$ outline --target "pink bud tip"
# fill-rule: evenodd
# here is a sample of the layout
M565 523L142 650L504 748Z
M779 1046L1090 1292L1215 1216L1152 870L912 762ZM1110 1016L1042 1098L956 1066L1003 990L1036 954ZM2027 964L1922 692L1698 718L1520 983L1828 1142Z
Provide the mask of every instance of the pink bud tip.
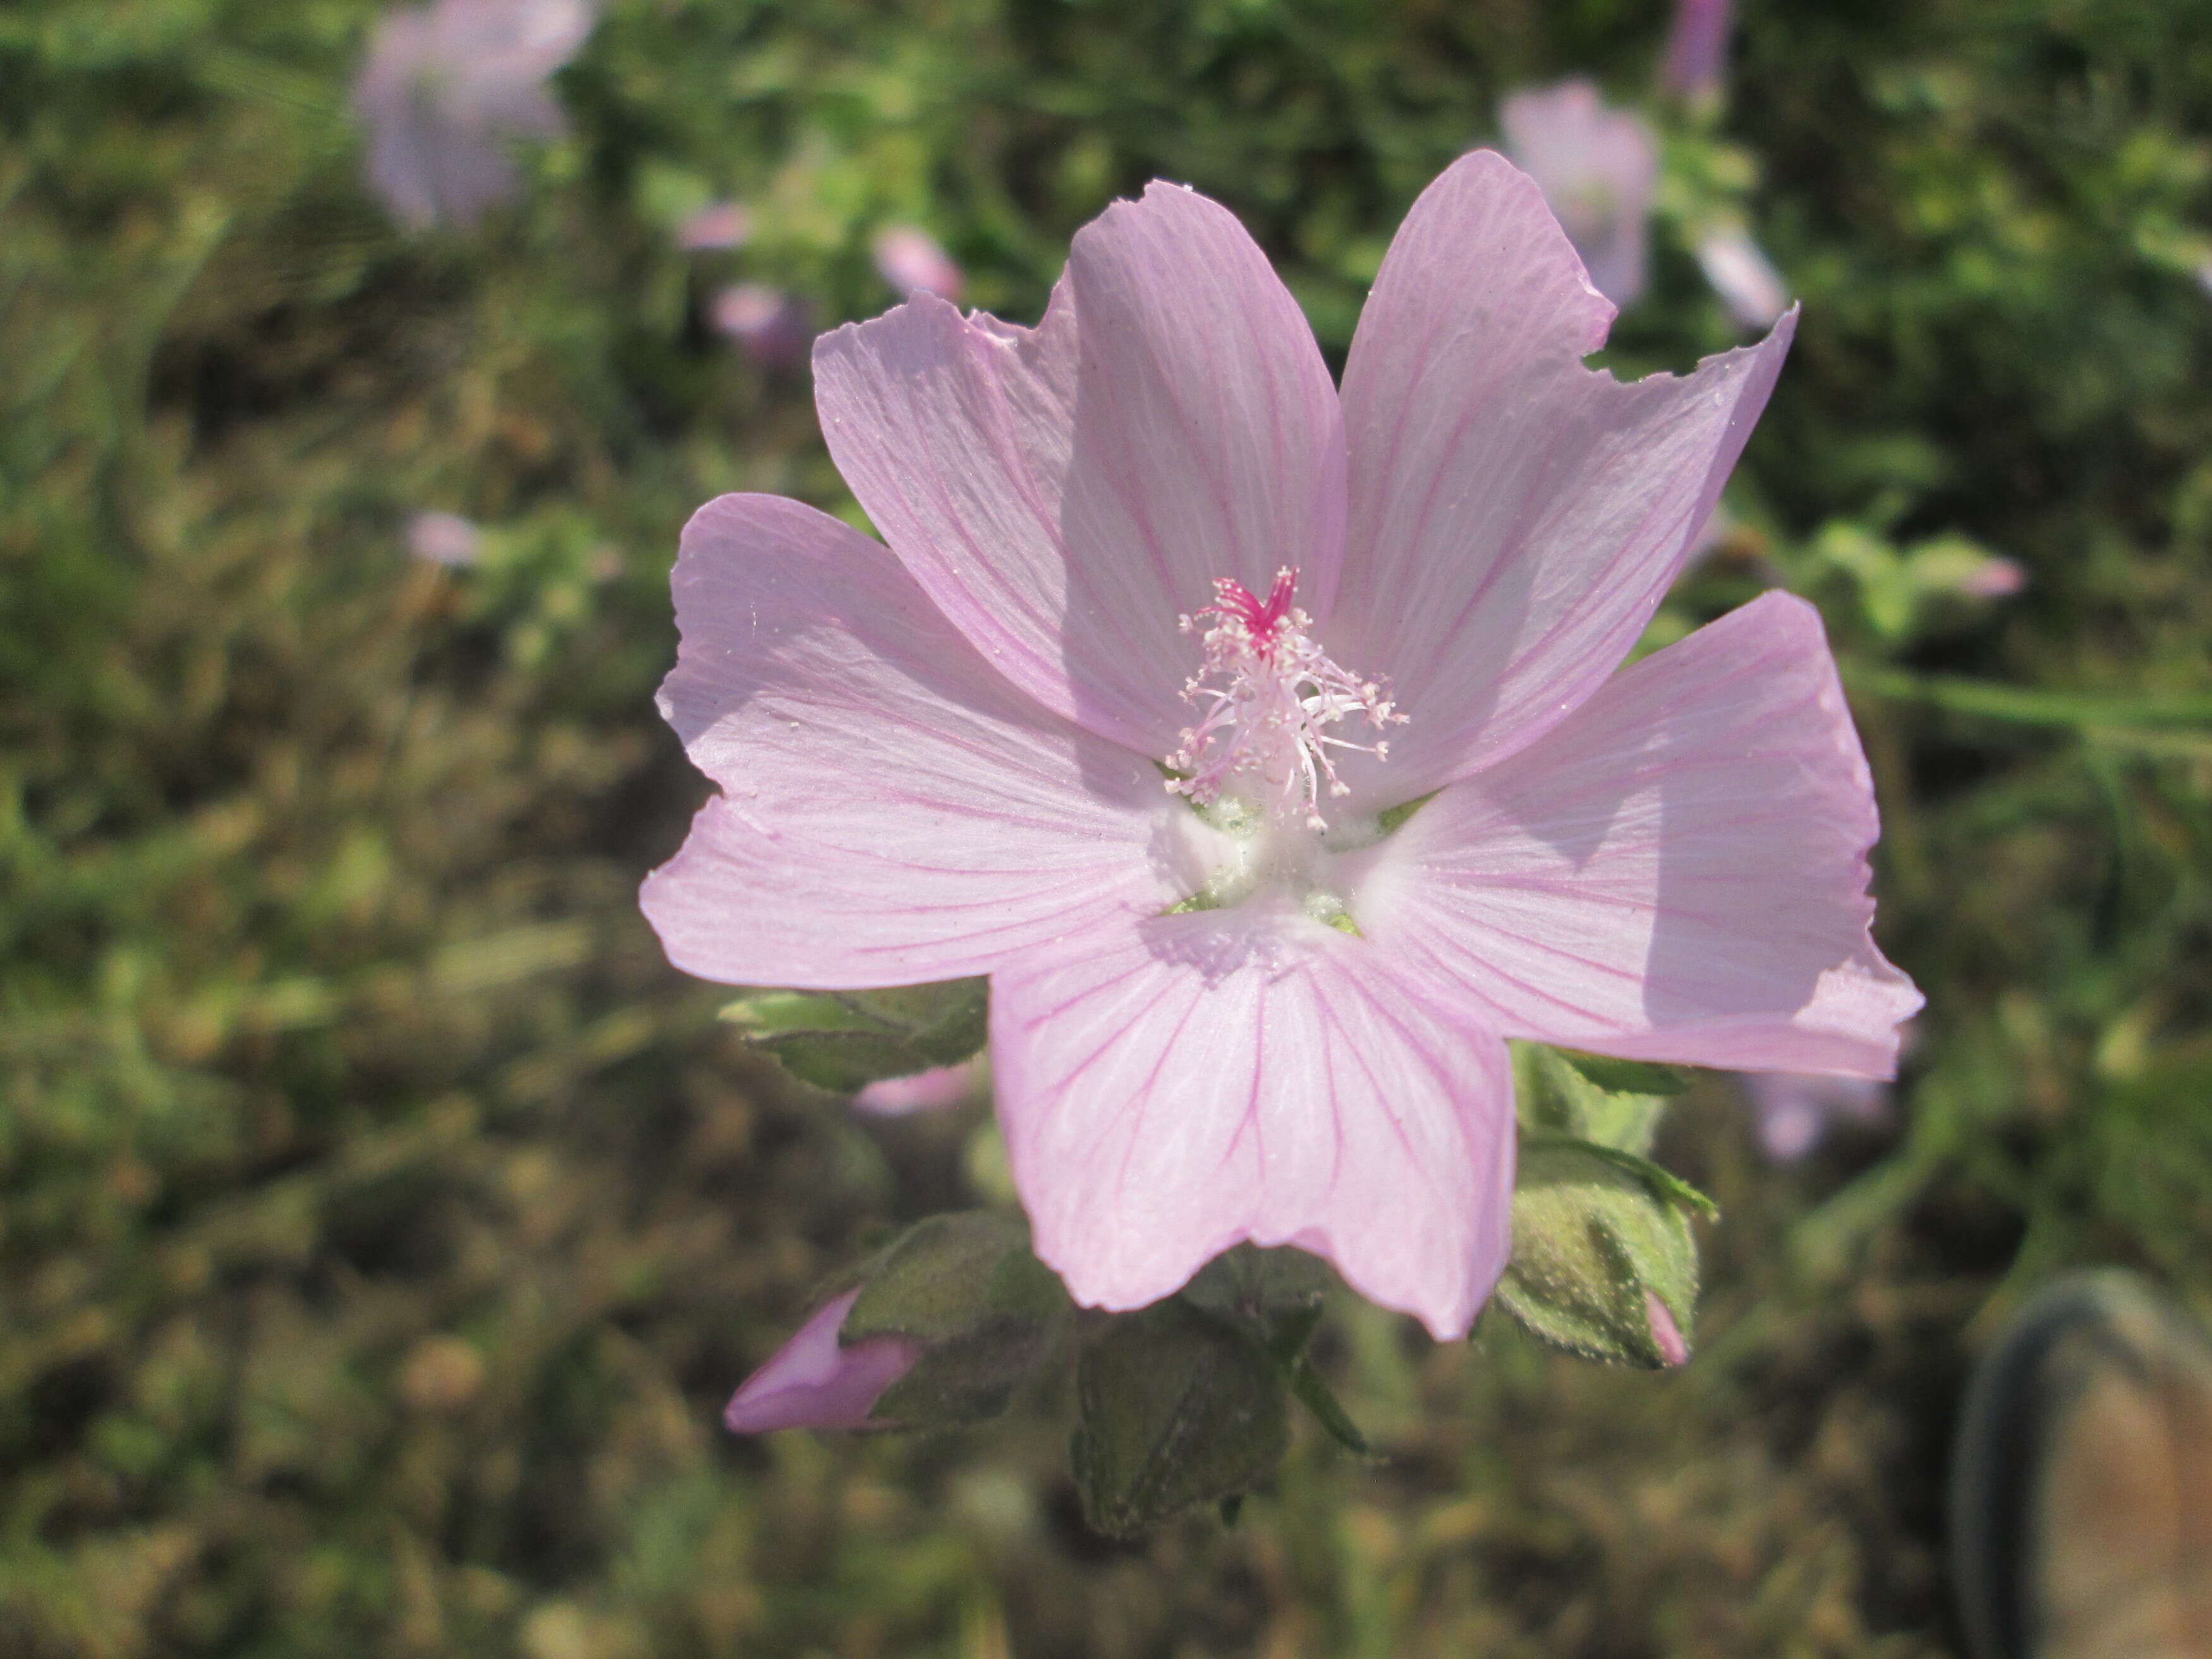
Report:
M724 1423L732 1432L756 1433L786 1428L850 1429L879 1426L870 1415L878 1398L910 1370L921 1352L918 1345L899 1337L874 1337L848 1346L840 1343L839 1329L860 1293L857 1287L818 1309L786 1344L739 1387L726 1408Z
M875 1115L894 1116L953 1107L964 1102L976 1091L978 1066L971 1061L903 1076L881 1079L864 1086L854 1097L853 1105L858 1110Z
M1644 1295L1648 1324L1650 1334L1664 1364L1669 1367L1680 1367L1688 1359L1688 1347L1671 1312L1656 1293L1646 1288Z

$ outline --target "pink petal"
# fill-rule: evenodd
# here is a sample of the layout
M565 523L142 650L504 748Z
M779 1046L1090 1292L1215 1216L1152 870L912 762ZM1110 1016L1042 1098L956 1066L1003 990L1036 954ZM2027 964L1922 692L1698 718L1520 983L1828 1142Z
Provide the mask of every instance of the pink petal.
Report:
M1374 849L1352 906L1376 950L1402 957L1433 988L1474 999L1503 1032L1622 1056L1727 1067L1888 1078L1893 1074L1899 1024L1922 1005L1919 993L1872 945L1866 852L1878 834L1870 781L1815 611L1800 599L1771 592L1621 672L1535 748L1442 793Z
M1172 1293L1205 1261L1240 1240L1298 1246L1329 1259L1354 1289L1382 1305L1417 1314L1440 1340L1464 1334L1506 1260L1514 1124L1504 1045L1455 1020L1390 972L1376 949L1297 914L1256 905L1152 919L1033 954L993 977L992 1054L1008 1153L1040 1258L1060 1273L1079 1303L1123 1310Z
M1589 696L1622 660L1685 559L1773 385L1795 323L1789 318L1760 345L1707 360L1688 378L1659 375L1626 386L1577 361L1602 343L1613 310L1592 288L1534 183L1496 155L1480 151L1456 162L1417 201L1386 258L1352 346L1343 387L1352 470L1346 582L1324 643L1334 659L1370 674L1387 672L1408 724L1394 734L1387 763L1355 757L1346 779L1369 808L1410 799L1521 750Z
M1282 564L1301 568L1300 602L1314 616L1326 614L1341 553L1343 442L1333 386L1301 313L1231 213L1189 191L1155 184L1139 203L1120 203L1077 235L1067 272L1038 329L1022 331L920 295L883 318L827 335L816 349L817 403L831 454L864 508L930 596L1000 670L1047 707L1152 757L1169 753L1190 716L1179 692L1199 657L1176 618L1210 602L1217 576L1262 589Z
M838 1329L860 1293L857 1286L817 1310L785 1345L738 1388L726 1408L724 1425L734 1433L757 1433L787 1428L853 1429L872 1426L870 1413L882 1395L908 1371L921 1354L918 1345L897 1336L877 1336L848 1346L839 1344Z
M701 812L682 851L647 880L641 902L677 966L708 980L811 988L859 988L933 981L985 971L1007 954L1134 910L1151 914L1195 884L1190 872L1163 868L1188 811L1166 797L1154 766L1037 708L994 673L880 545L813 509L777 496L726 495L703 507L686 527L673 583L683 644L659 702L694 762L724 789Z

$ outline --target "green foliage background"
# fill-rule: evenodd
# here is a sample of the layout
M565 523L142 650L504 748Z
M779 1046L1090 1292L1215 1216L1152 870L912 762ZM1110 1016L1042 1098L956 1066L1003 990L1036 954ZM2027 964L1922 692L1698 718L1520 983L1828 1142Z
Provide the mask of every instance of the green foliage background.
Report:
M743 276L807 294L825 323L888 304L866 251L883 222L928 224L969 270L971 304L1033 318L1076 225L1158 173L1229 202L1278 258L1334 355L1403 208L1517 85L1583 70L1638 96L1666 22L1662 0L617 0L559 87L575 131L533 158L528 197L474 236L401 237L363 189L347 87L376 9L363 0L19 0L0 13L0 1650L29 1659L222 1656L1101 1655L1919 1656L1954 1651L1940 1567L1940 1468L1970 1353L2023 1290L2069 1261L2124 1261L2212 1305L2212 301L2195 276L2212 222L2212 11L2150 0L1748 0L1722 135L1674 134L1676 191L1734 191L1806 307L1799 343L1732 498L1740 528L1657 624L1677 632L1779 578L1820 600L1844 655L1887 819L1878 875L1886 945L1931 995L1893 1126L1782 1172L1760 1164L1731 1085L1705 1081L1670 1121L1661 1156L1719 1198L1697 1362L1662 1379L1588 1368L1492 1329L1449 1350L1348 1302L1322 1359L1384 1455L1363 1467L1308 1431L1233 1532L1202 1517L1126 1550L1081 1533L1049 1408L984 1434L914 1443L720 1436L720 1399L886 1224L963 1200L969 1118L866 1127L746 1056L634 914L633 890L702 795L650 702L673 645L664 577L688 510L737 486L847 507L799 383L753 372L704 325L713 288ZM1734 335L1665 225L1653 296L1622 322L1612 362L1680 368ZM1976 608L1919 592L1912 561L1964 539L2021 561L2027 592ZM483 521L487 561L465 574L409 562L401 528L422 506ZM678 254L674 217L725 193L756 204L757 234L738 253Z

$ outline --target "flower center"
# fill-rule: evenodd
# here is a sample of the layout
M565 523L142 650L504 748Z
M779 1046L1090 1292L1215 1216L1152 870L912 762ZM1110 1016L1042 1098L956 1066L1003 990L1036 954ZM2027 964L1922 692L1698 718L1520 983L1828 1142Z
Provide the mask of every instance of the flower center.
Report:
M1178 619L1182 632L1195 631L1204 617L1204 667L1187 684L1183 696L1200 709L1198 722L1180 733L1180 746L1165 763L1178 774L1166 787L1200 806L1211 806L1225 796L1247 801L1279 823L1297 816L1313 832L1326 830L1319 798L1347 794L1329 753L1345 748L1387 758L1387 740L1361 744L1326 729L1358 714L1377 732L1407 718L1395 711L1379 682L1356 678L1329 659L1306 635L1311 619L1293 604L1297 572L1283 568L1264 601L1232 578L1215 580L1216 604Z

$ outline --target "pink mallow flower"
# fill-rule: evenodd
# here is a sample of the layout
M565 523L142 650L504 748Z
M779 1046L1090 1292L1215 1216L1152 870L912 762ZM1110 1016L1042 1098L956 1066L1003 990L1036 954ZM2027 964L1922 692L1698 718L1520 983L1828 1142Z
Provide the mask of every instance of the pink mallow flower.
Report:
M367 168L370 182L400 222L417 230L438 224L468 228L488 209L514 196L520 180L507 147L516 139L556 137L566 125L544 82L572 57L592 31L596 17L589 0L438 0L425 9L390 11L378 25L354 91L356 107L371 131Z
M1650 127L1635 112L1607 107L1594 83L1575 78L1549 88L1516 92L1504 100L1499 118L1507 152L1535 180L1582 259L1591 283L1617 307L1627 307L1642 295L1646 283L1648 256L1647 220L1657 173L1656 144Z
M1004 1139L1037 1254L1087 1306L1147 1305L1240 1239L1320 1254L1358 1291L1451 1339L1465 1333L1506 1261L1515 1145L1509 1036L1662 1062L1887 1077L1917 991L1870 942L1867 852L1877 832L1869 774L1815 611L1773 592L1618 672L1708 516L1779 371L1795 317L1760 343L1630 385L1583 366L1613 318L1531 180L1494 153L1464 156L1420 196L1382 264L1337 388L1299 308L1231 213L1188 189L1158 184L1082 229L1043 320L1022 329L925 295L816 344L817 404L833 459L888 546L793 500L737 494L708 503L686 527L673 581L682 644L659 706L720 790L641 898L674 963L711 980L834 989L990 975L989 1050Z
M904 226L886 229L876 238L873 247L876 265L884 280L904 297L926 290L948 301L957 301L964 282L961 270L935 240L918 228Z
M725 1425L736 1433L755 1433L785 1428L851 1429L884 1425L872 1422L870 1413L881 1396L911 1370L920 1356L920 1345L896 1336L875 1336L849 1346L840 1344L838 1331L860 1292L857 1287L829 1302L807 1319L798 1332L738 1389L725 1410Z

